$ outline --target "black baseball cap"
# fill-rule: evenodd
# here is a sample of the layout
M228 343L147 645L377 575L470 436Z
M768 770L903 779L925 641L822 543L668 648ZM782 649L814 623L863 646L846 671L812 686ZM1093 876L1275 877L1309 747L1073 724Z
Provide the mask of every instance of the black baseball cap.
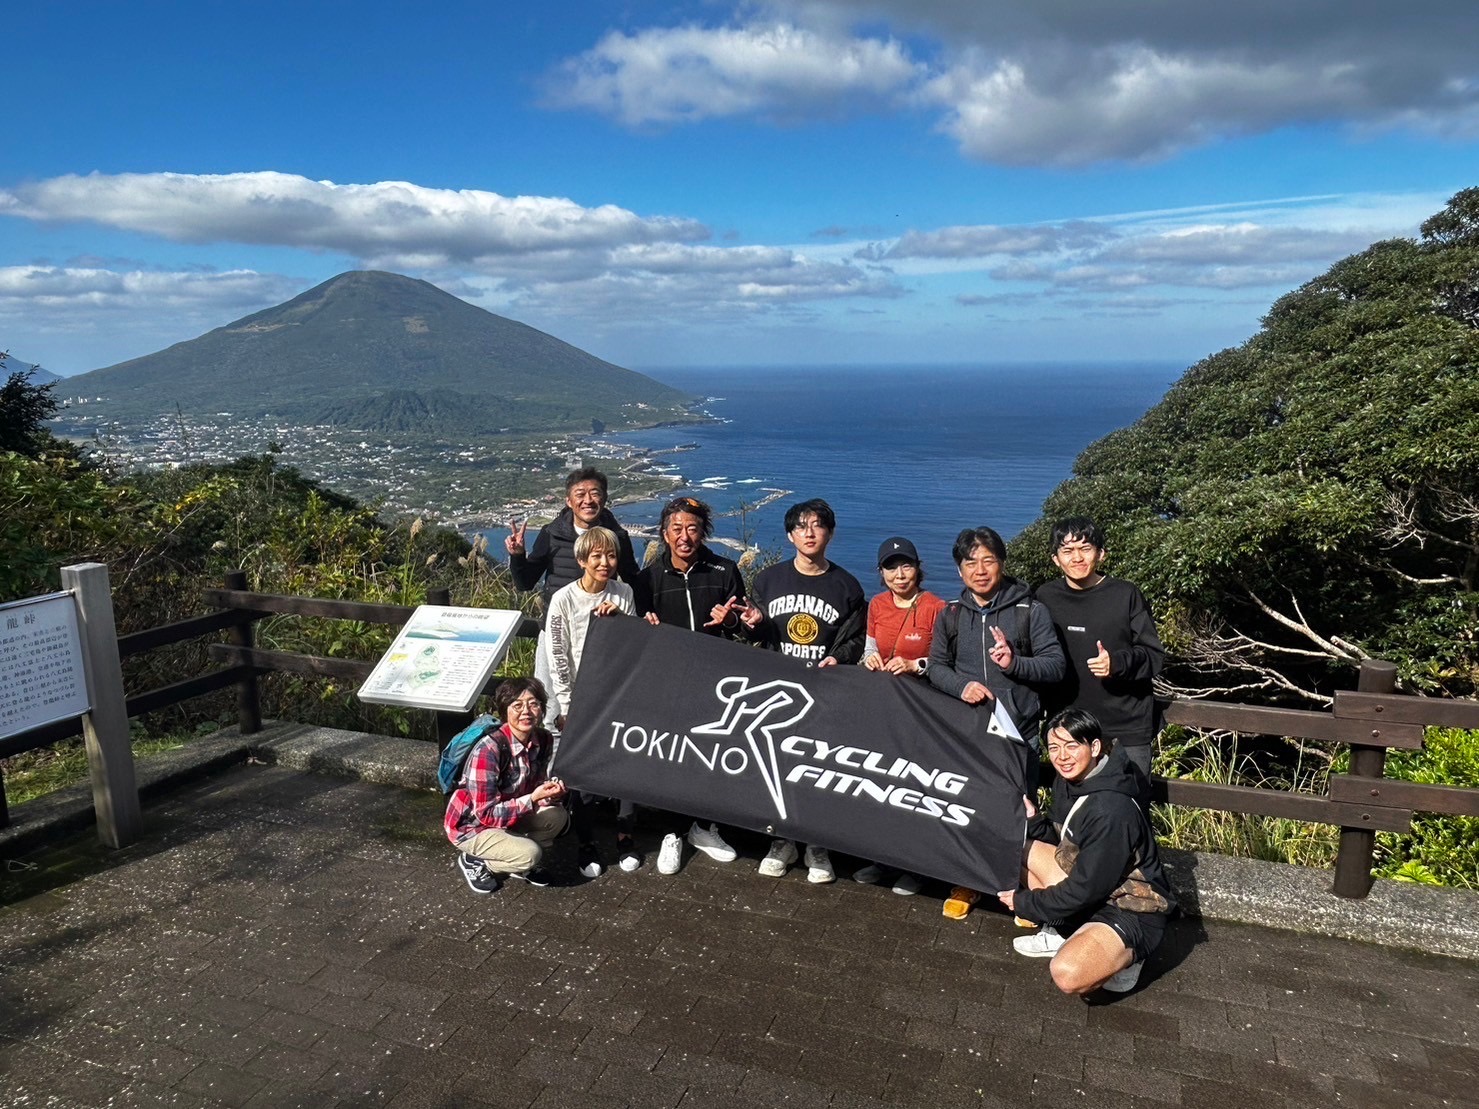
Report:
M885 540L880 546L878 554L877 565L881 568L890 560L903 558L917 565L920 561L915 545L904 537L895 536Z

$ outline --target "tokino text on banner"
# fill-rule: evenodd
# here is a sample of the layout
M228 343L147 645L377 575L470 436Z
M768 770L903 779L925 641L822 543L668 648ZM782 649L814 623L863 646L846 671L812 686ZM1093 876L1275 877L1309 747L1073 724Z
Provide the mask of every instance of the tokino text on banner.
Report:
M1017 887L1025 828L1024 779L1031 752L1021 743L990 732L993 705L970 706L911 679L846 666L812 669L773 653L627 617L593 618L562 739L553 769L569 786L842 851L859 857L988 892Z

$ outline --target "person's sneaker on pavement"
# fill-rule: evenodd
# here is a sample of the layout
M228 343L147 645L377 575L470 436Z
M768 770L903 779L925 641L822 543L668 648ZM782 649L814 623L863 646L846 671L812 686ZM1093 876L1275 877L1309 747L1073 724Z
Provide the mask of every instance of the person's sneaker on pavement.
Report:
M892 885L892 892L901 896L911 896L917 894L922 886L924 880L919 876L910 872L905 871L899 873Z
M663 875L674 875L681 869L683 840L677 833L669 833L664 836L660 848L657 861L657 871Z
M640 868L642 861L642 857L636 847L634 840L627 836L618 836L619 867L626 872L633 872Z
M718 862L727 863L735 861L738 856L737 851L723 839L716 824L711 823L707 828L703 828L695 821L687 833L687 841L692 847Z
M875 863L871 863L854 872L852 876L854 881L863 884L877 884L883 880L885 873L884 868Z
M814 884L825 884L835 881L835 873L828 852L825 848L813 845L807 845L805 852L804 860L807 867L807 880Z
M496 891L500 885L499 879L486 866L480 858L459 852L456 859L457 866L472 892L476 894L490 894Z
M790 866L798 861L798 854L796 846L792 841L778 838L773 840L769 851L759 865L758 872L761 876L782 877Z
M1040 931L1029 936L1021 936L1013 939L1013 947L1016 952L1028 957L1039 958L1052 957L1063 945L1066 939L1052 926L1044 926Z
M525 872L511 872L508 877L515 878L526 882L532 886L543 888L552 884L552 878L548 870L541 866L537 866Z
M586 843L579 846L577 859L579 872L587 878L595 878L600 877L604 870L594 843Z
M1124 993L1133 990L1137 984L1143 965L1143 960L1135 962L1115 974L1102 984L1102 988L1108 991L1119 993Z

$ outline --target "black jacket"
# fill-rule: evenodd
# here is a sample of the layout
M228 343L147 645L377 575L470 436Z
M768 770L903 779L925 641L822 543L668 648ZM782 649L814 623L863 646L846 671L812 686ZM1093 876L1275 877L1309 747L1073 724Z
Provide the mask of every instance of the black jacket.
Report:
M689 570L685 573L673 569L670 551L665 547L656 558L643 569L640 576L645 603L641 614L656 613L661 623L716 636L735 637L741 627L737 612L731 610L723 626L707 626L712 608L733 598L745 600L744 582L735 562L716 554L706 546L701 546L696 553Z
M971 681L981 682L1002 702L1024 739L1036 743L1041 706L1039 690L1063 678L1067 665L1047 608L1033 599L1025 582L1007 576L983 609L967 588L958 600L950 602L937 618L929 655L928 680L937 688L957 698ZM1013 648L1014 656L1010 669L1003 670L989 657L994 641L989 628L1000 627Z
M573 512L567 505L558 515L540 530L527 554L510 554L508 567L515 586L521 590L532 590L543 580L541 595L546 612L551 597L557 590L581 577L582 572L574 554L574 546L577 536ZM608 509L603 509L596 524L616 532L618 543L618 577L633 588L636 606L639 612L643 610L644 598L638 584L640 573L636 562L630 537Z
M1122 748L1115 746L1099 771L1075 784L1056 779L1052 814L1035 816L1027 828L1028 839L1051 843L1072 842L1080 851L1065 881L1041 890L1017 889L1014 910L1019 917L1055 926L1097 911L1137 867L1144 880L1174 908L1176 904L1158 854L1157 846L1144 809L1149 797L1149 784L1138 768L1128 761Z

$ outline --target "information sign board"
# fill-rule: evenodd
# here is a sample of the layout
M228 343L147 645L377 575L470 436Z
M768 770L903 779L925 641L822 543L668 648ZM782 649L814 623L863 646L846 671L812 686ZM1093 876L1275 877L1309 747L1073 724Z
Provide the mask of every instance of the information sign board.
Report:
M425 605L419 606L358 692L361 701L465 713L473 707L484 686L506 654L524 614L518 611Z
M80 716L90 710L80 638L75 598L69 591L0 605L0 730L1 739L55 722Z

